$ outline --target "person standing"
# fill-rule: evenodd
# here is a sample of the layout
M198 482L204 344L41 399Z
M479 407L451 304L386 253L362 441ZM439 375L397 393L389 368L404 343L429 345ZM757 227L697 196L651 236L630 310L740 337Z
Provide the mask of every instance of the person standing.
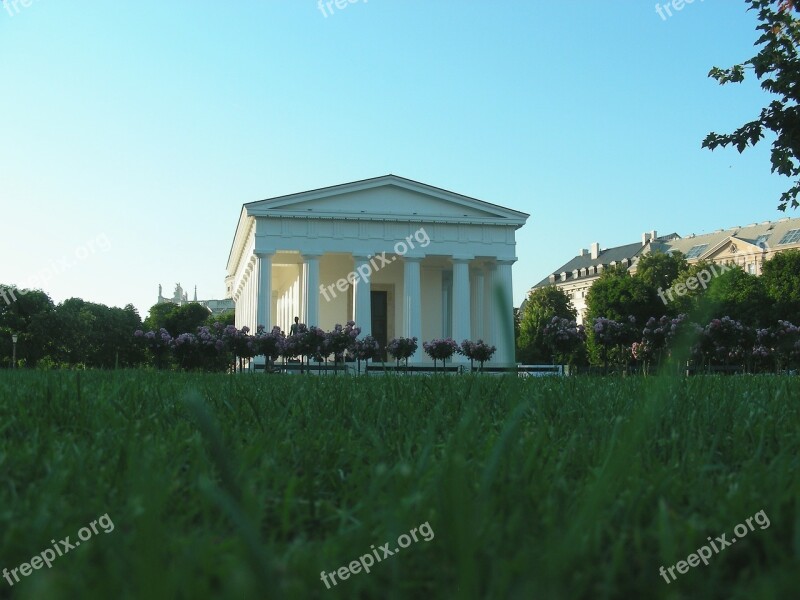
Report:
M290 330L290 335L296 335L300 333L299 328L299 317L295 316L294 319L294 323L291 325Z

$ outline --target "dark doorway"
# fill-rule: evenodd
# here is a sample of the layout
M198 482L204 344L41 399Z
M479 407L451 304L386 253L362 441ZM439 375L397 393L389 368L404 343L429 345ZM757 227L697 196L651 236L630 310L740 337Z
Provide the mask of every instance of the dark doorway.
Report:
M371 309L371 329L372 335L379 343L382 353L382 359L386 362L386 353L385 349L388 342L387 338L388 332L388 293L385 291L371 291L370 295Z

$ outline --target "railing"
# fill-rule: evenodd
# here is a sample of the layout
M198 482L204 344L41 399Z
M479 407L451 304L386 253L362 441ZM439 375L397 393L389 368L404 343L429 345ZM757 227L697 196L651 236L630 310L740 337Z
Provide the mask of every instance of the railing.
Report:
M413 364L408 366L392 364L381 363L377 365L373 363L367 366L366 372L371 373L425 373L450 373L459 374L464 372L464 365L448 365L444 366L418 365Z
M334 374L356 372L356 368L354 364L348 363L338 363L335 367L333 363L319 363L313 362L309 364L291 361L285 363L279 362L269 365L269 373L301 373ZM263 372L265 367L264 363L251 363L249 371L254 372Z
M519 364L512 366L503 367L495 366L489 366L485 364L482 369L477 366L473 367L472 372L481 372L487 374L515 374L520 377L543 376L564 376L564 365L525 365Z
M490 375L516 375L520 377L543 376L562 376L566 373L563 365L528 365L490 366L487 362L481 369L477 364L471 368L466 364L459 363L434 366L430 364L412 364L407 366L393 363L371 363L361 367L361 373L380 374L386 373L401 374L430 374L441 373L445 374L480 373ZM269 365L269 373L279 373L352 374L359 374L357 363L353 362L338 363L335 367L332 363L303 363L292 361L284 362L278 362ZM251 362L247 372L263 372L265 367L264 363L257 363Z

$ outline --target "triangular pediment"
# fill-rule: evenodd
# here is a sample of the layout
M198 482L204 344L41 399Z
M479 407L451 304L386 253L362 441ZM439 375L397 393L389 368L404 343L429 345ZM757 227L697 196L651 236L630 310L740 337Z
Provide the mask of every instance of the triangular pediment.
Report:
M718 261L728 259L734 259L740 254L745 253L749 254L762 249L748 240L734 236L730 236L712 248L708 249L701 257L702 259Z
M527 214L392 175L264 200L245 205L248 215L259 217L280 216L334 218L397 218L410 217L416 220L488 221L501 222L521 226L527 218Z

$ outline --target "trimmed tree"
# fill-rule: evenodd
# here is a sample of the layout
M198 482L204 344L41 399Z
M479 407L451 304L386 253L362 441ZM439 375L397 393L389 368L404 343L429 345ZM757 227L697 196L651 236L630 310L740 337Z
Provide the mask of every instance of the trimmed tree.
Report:
M520 308L518 350L518 357L521 362L532 364L545 363L551 362L552 353L543 332L544 327L548 325L554 317L564 318L570 321L576 320L577 314L571 303L569 296L561 289L556 286L548 286L532 290L523 304Z

